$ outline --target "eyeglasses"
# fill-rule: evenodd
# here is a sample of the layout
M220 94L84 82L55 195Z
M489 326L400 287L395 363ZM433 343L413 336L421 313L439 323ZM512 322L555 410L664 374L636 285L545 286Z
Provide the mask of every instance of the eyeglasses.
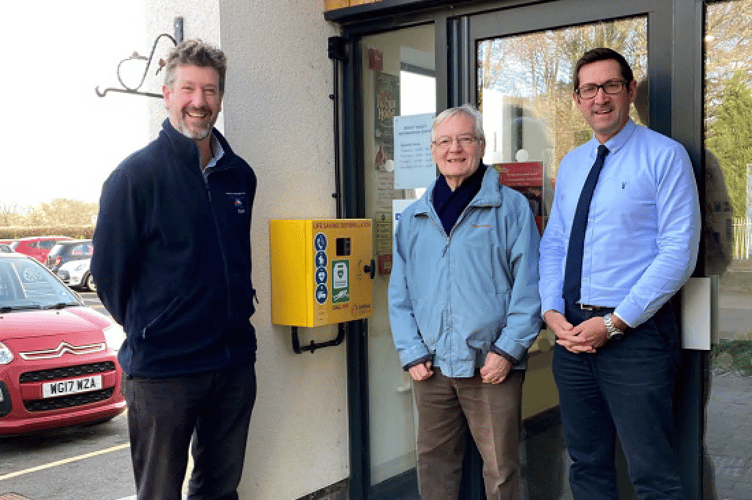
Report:
M601 85L589 84L581 86L577 89L575 91L581 98L586 99L594 98L597 94L599 89L603 89L606 94L618 94L623 90L627 82L623 80L618 80L610 80Z
M453 143L455 139L462 148L468 147L474 143L477 139L477 137L471 134L467 134L454 137L442 136L431 143L439 149L448 149Z

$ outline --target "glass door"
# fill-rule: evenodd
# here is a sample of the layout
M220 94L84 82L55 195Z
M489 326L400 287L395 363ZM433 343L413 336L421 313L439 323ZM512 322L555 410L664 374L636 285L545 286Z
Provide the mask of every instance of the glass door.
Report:
M705 140L704 160L705 164L705 220L706 274L712 277L719 307L707 374L706 401L706 429L704 454L704 499L740 500L752 498L752 340L752 154L752 0L735 0L707 4L705 11L705 104L704 108Z
M528 199L541 232L545 227L552 201L560 161L569 151L590 139L593 133L572 101L572 70L578 58L588 49L602 46L609 47L623 54L630 64L638 81L646 82L651 72L649 66L660 67L663 63L660 56L649 54L650 26L665 21L666 12L656 12L653 2L607 2L597 7L591 2L563 2L567 5L559 8L548 4L506 10L470 17L467 48L475 67L469 73L474 80L466 100L477 105L483 116L487 145L484 162L495 167L500 173L502 182L521 191ZM568 483L568 458L561 430L557 393L551 372L554 338L553 332L543 330L530 352L530 363L524 387L523 406L523 439L521 449L526 499L547 500L572 498ZM621 453L618 459L620 499L635 498ZM638 109L631 109L630 116L639 123ZM669 114L670 107L661 111ZM645 98L646 115L648 102Z
M378 265L374 284L374 315L369 321L367 340L370 450L370 498L376 500L417 500L415 415L411 379L402 369L392 339L388 315L387 290L390 275L394 209L420 196L429 182L403 179L395 173L395 119L432 119L436 106L436 88L434 42L434 25L428 24L364 37L360 42L362 58L361 81L363 92L363 155L366 217L374 219L374 253Z

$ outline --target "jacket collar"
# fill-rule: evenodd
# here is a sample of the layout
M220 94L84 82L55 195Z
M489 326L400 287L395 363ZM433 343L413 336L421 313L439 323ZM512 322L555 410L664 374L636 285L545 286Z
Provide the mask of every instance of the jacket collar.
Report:
M468 206L471 207L494 207L501 205L501 196L499 188L499 173L494 167L487 167L479 191ZM437 180L436 178L429 186L419 200L415 213L420 214L435 213L433 206L433 193Z
M186 137L174 128L167 117L163 122L162 127L162 131L165 135L166 139L172 146L181 159L186 162L192 162L199 154L198 148L193 140ZM214 127L211 133L219 142L224 152L224 154L217 163L220 170L224 164L223 159L229 158L233 153L228 143L221 133Z

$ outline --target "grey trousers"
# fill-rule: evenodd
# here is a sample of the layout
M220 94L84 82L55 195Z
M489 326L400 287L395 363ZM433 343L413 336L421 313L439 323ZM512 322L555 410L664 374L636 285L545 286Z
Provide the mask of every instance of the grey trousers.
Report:
M468 426L483 460L483 473L487 500L518 500L521 496L519 453L519 438L521 422L521 403L524 372L512 371L503 383L496 385L483 383L478 373L474 378L449 378L443 375L439 369L434 369L435 373L430 379L413 383L418 413L418 430L417 445L419 482L422 500L458 500L466 433Z
M171 379L126 377L124 393L128 406L128 419L132 459L138 500L180 500L182 485L186 474L189 445L194 459L194 466L189 483L188 500L238 500L237 489L242 473L249 424L256 393L255 363L249 362L236 368Z

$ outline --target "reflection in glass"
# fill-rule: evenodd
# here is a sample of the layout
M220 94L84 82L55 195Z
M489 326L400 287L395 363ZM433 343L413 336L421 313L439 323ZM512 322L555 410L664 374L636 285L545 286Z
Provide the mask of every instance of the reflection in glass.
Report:
M481 41L477 46L478 81L478 105L484 115L484 126L488 140L485 162L516 161L518 149L525 149L530 160L548 159L548 175L553 178L561 158L572 149L590 139L593 133L572 102L572 74L573 66L585 50L601 46L610 47L624 55L632 67L636 79L644 78L647 66L647 17L631 18L537 32L519 36L502 37ZM515 120L523 125L516 130L511 127ZM524 143L525 139L538 142L528 147Z
M704 499L736 499L751 498L750 479L752 473L752 424L749 419L752 414L752 264L750 246L752 231L752 195L749 191L752 142L752 81L752 0L741 0L707 4L705 22L705 187L703 240L706 249L705 264L706 275L712 275L718 302L718 312L708 371L706 417L704 484Z

